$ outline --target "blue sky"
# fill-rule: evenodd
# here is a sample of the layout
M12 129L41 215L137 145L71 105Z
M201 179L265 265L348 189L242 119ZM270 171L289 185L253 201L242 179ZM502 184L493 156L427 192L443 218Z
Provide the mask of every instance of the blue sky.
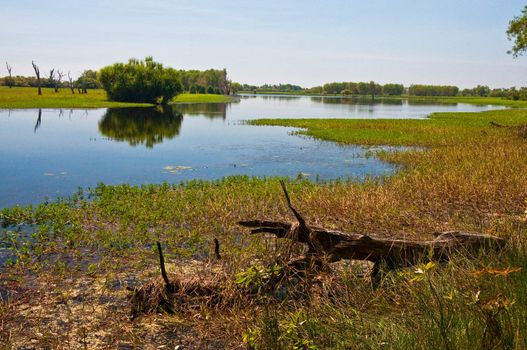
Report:
M368 0L282 1L142 0L0 0L0 61L9 61L15 74L32 75L31 60L35 60L44 72L54 67L77 75L84 69L94 69L132 57L141 58L149 55L168 66L185 69L226 68L234 81L256 84L288 82L308 87L331 81L368 81L410 83L451 84L467 87L483 84L493 87L527 86L527 57L513 58L505 52L512 47L505 34L509 20L520 13L527 1L511 0ZM0 76L8 73L2 64Z

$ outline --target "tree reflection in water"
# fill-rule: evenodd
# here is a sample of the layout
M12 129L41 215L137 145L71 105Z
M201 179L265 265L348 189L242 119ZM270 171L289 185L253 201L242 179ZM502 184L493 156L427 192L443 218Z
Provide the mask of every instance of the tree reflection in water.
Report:
M165 138L171 139L179 135L181 124L184 117L179 113L174 111L171 106L163 106L165 107L147 108L109 108L100 121L98 125L101 134L120 142L127 142L132 146L143 144L148 148L152 148L156 144L162 143Z
M230 104L222 103L192 103L190 104L180 104L174 105L175 110L187 116L203 116L210 119L215 119L220 118L225 120L227 113L227 106L230 106Z

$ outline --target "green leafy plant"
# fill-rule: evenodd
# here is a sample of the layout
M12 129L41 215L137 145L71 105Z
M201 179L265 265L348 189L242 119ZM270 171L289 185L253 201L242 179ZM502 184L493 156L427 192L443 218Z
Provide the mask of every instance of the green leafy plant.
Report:
M281 270L281 268L278 264L274 264L267 267L258 264L250 266L247 270L241 272L236 275L235 284L239 285L245 288L254 289L260 291L272 278L277 277Z
M109 98L114 101L129 102L139 102L159 104L166 104L175 96L183 90L179 75L177 71L171 68L164 68L162 64L154 61L152 57L148 57L143 61L135 59L130 59L127 64L119 63L102 68L99 72L99 79Z

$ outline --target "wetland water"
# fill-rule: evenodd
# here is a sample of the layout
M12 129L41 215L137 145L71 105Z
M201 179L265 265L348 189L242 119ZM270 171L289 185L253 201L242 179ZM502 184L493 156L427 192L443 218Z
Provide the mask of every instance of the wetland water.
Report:
M340 146L333 143L289 135L293 128L252 126L244 125L242 121L259 118L423 118L433 112L446 111L478 111L501 108L496 106L476 106L465 104L415 104L399 100L357 100L340 98L266 96L242 96L239 102L224 104L198 104L176 105L160 109L146 108L73 110L65 109L50 109L0 110L0 208L16 205L34 204L49 199L71 195L80 187L93 187L98 183L117 184L121 183L140 184L169 182L173 183L193 179L218 179L229 175L280 176L297 177L299 173L313 180L353 177L378 176L391 173L395 168L370 156L372 151L356 146Z

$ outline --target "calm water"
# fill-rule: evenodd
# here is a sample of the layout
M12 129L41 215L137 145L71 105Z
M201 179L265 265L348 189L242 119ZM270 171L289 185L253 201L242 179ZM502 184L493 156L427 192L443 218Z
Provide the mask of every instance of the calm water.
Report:
M20 204L38 203L48 198L71 195L79 187L91 187L100 182L110 184L129 183L134 184L170 182L178 182L191 179L217 179L228 175L285 176L296 177L300 173L312 179L332 179L342 177L362 178L369 175L382 175L394 171L393 166L368 156L369 152L361 147L345 146L289 135L293 128L245 126L242 121L257 118L360 118L421 118L435 111L477 111L494 108L490 106L410 104L404 101L384 101L373 104L346 99L297 97L258 97L242 96L240 102L228 104L207 104L179 105L163 109L23 110L0 110L0 208Z

